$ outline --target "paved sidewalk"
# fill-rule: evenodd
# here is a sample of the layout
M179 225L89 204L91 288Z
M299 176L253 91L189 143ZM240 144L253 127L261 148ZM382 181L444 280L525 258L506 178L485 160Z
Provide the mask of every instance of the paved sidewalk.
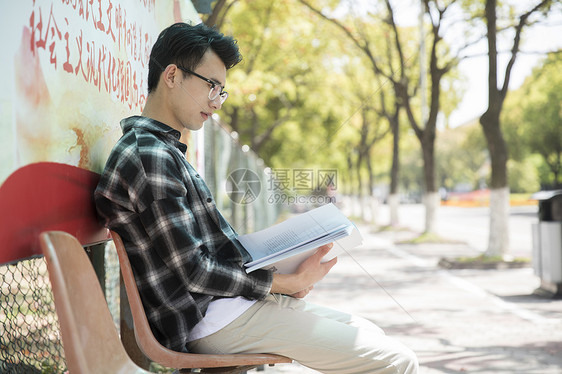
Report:
M550 300L531 295L540 283L531 268L500 270L442 270L437 265L440 258L464 255L473 256L480 253L466 244L412 245L395 245L397 241L417 234L406 231L372 233L367 226L359 227L366 241L362 246L351 251L349 255L340 256L338 263L331 272L308 297L309 301L356 313L375 321L388 335L396 337L417 352L421 366L420 374L451 373L510 374L515 373L538 374L562 374L562 300ZM265 373L317 373L296 364L267 368Z

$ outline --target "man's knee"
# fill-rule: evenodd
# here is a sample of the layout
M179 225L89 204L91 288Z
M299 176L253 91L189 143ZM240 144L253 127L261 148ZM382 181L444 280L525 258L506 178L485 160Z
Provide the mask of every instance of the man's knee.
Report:
M397 368L399 374L414 374L418 373L419 363L416 354L410 349L403 345L399 353L396 355L397 359L395 365Z

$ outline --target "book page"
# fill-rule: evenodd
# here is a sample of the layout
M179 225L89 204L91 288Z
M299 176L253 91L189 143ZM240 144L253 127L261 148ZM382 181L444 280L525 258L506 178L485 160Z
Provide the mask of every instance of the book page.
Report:
M351 234L352 226L342 225L326 233L320 235L309 240L306 240L296 245L279 250L279 251L257 259L245 264L246 267L252 267L256 266L261 267L267 263L272 263L280 259L289 257L318 247L335 241Z
M328 204L291 218L287 220L263 230L250 234L239 236L238 239L250 254L254 262L255 261L283 250L288 250L298 246L320 238L324 235L328 235L341 228L352 224L340 211L334 204Z
M293 273L301 263L313 253L317 247L326 244L333 242L334 246L327 255L323 258L322 262L328 261L349 249L357 246L362 243L362 238L359 232L355 226L346 226L343 230L339 230L335 233L319 241L316 241L308 245L300 246L291 251L287 251L281 255L275 256L269 256L250 263L246 264L248 273L258 269L271 269L278 273Z
M350 225L351 223L339 210L334 204L328 204L308 212L298 215L287 220L263 230L250 234L239 236L238 239L250 254L254 261L285 249L291 248L319 237L343 225Z

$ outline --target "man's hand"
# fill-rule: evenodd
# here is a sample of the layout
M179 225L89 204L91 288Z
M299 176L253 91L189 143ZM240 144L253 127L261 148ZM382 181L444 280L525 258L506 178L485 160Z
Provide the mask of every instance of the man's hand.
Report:
M303 298L315 287L313 286L312 286L308 288L299 292L289 295L290 296L296 298Z
M324 277L337 262L337 257L325 263L320 262L322 259L331 249L334 245L331 243L318 248L316 252L301 264L293 274L274 274L273 283L271 293L280 293L299 298L306 296L317 282L324 278Z

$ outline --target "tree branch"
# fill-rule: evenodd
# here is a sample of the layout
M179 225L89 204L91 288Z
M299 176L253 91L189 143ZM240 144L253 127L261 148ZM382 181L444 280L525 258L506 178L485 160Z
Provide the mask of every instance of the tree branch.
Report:
M246 69L247 75L251 73L254 67L256 61L264 45L265 33L261 33L258 41L257 42L257 47L253 47L253 52L249 60L248 64L246 64ZM271 15L274 2L271 2L269 7L267 8L264 23L264 27L270 23L271 19Z
M354 36L352 32L340 22L337 20L329 17L324 14L318 9L314 7L304 0L298 0L300 2L314 13L336 26L344 32L355 45L365 53L371 62L373 66L374 70L376 74L381 74L387 78L392 80L392 76L386 75L380 68L369 47L368 43L362 44L360 40Z
M502 102L506 97L512 70L516 60L519 51L519 47L521 39L522 30L526 25L529 18L532 14L540 10L551 2L551 0L543 0L527 12L520 16L520 20L515 29L515 36L513 45L511 51L511 56L506 68L503 85L500 94Z

